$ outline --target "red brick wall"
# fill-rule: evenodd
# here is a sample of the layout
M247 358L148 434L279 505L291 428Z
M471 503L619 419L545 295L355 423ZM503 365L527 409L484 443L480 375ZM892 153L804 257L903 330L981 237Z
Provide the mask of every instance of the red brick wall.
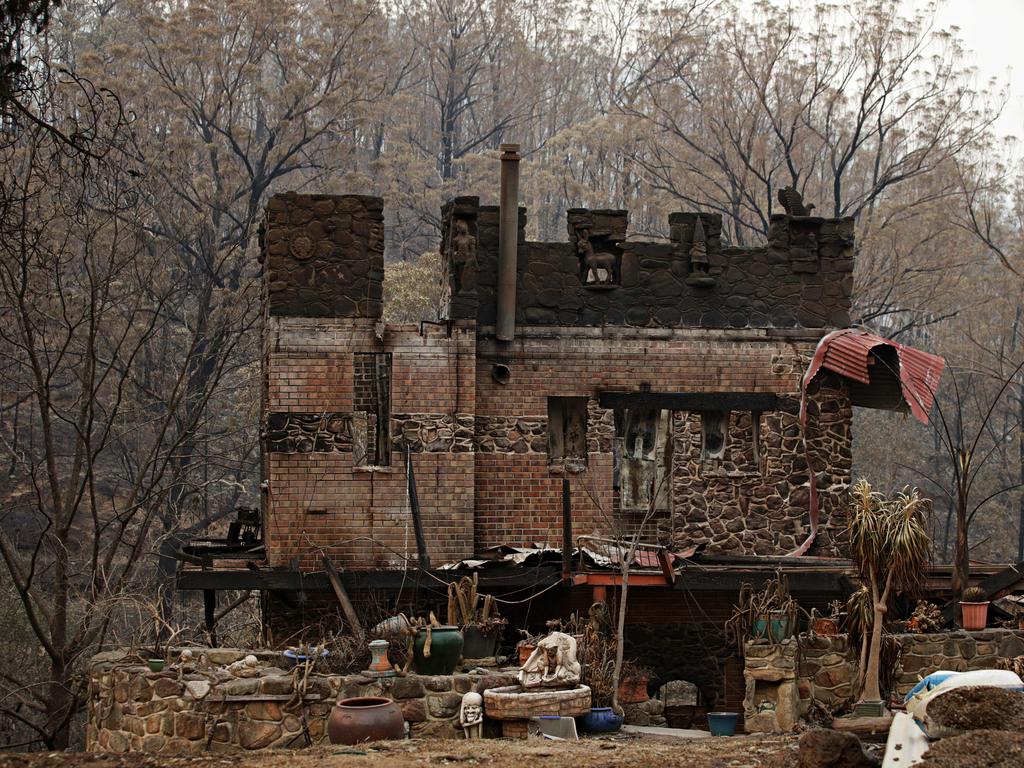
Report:
M432 414L439 418L472 412L475 335L457 329L450 338L445 329L388 328L382 341L376 338L373 319L311 319L270 317L268 321L264 358L268 384L265 412L322 413L351 412L353 404L354 353L387 352L392 354L391 414ZM323 547L345 568L401 567L404 557L415 557L416 548L402 455L396 443L390 467L374 469L355 466L352 452L266 453L265 459L267 486L265 491L267 552L272 566L284 566L297 556L303 569L320 569L318 547ZM473 554L473 453L418 451L412 458L429 553L437 564Z

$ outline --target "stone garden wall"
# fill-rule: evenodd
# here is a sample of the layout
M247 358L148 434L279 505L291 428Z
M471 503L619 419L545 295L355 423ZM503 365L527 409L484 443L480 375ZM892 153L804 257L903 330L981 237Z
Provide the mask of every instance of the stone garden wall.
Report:
M515 671L434 677L411 674L403 678L375 679L360 675L311 674L304 682L300 674L279 667L280 655L274 652L254 652L260 665L234 673L227 667L251 652L228 649L203 649L206 661L170 665L156 674L123 651L96 655L90 665L86 750L98 752L141 752L179 754L234 753L273 748L299 748L326 741L326 722L335 700L357 696L382 696L398 702L413 737L460 737L456 727L462 694L515 683Z
M847 708L853 701L859 647L851 647L846 636L828 637L804 634L800 636L798 647L793 654L792 642L776 645L761 641L747 643L745 650L745 677L749 680L759 678L786 680L795 675L797 697L796 708L798 716L805 717L816 703L831 711ZM896 686L890 697L901 700L921 678L933 672L942 670L965 671L996 668L1000 660L1024 655L1024 630L989 629L984 631L970 632L959 630L939 633L894 635L903 649L895 674ZM752 729L750 716L759 702L748 693L748 730L760 730L755 721ZM779 706L791 703L784 700Z

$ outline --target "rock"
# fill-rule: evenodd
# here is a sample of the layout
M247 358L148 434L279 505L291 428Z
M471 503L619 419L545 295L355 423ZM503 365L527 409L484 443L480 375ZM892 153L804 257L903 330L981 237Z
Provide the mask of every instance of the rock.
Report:
M798 768L874 768L881 764L878 760L865 752L858 737L853 734L821 729L805 732L799 741L798 752Z
M451 721L443 720L445 721L430 721L415 723L411 723L411 734L413 738L446 738L451 739L462 735L460 730L457 730Z
M185 685L186 691L194 700L201 700L207 696L211 690L211 686L209 682L205 680L197 680L193 681L190 681Z
M142 751L147 752L159 752L164 747L166 740L164 736L158 735L150 735L143 738L142 743Z
M119 753L128 751L129 745L128 737L124 734L118 731L111 731L108 738L107 749L112 752Z
M136 702L148 702L152 697L152 691L147 680L142 676L134 676L130 683L128 690L129 697Z
M398 702L404 719L408 722L414 723L426 721L426 705L424 699L408 699Z
M237 726L238 741L243 748L251 750L264 748L281 736L281 725L277 723L241 719Z
M177 736L189 740L195 740L205 738L205 729L206 719L204 715L196 712L180 712L175 715L175 730Z
M392 683L390 691L391 695L394 699L403 699L422 698L425 694L424 686L420 680L415 678L397 678Z
M245 712L247 716L256 720L261 720L276 721L280 720L282 715L280 705L276 702L250 702L245 707Z
M256 679L232 679L218 686L219 692L226 696L239 696L255 694L260 684L260 680ZM288 678L289 684L288 689L281 693L291 693L291 677ZM272 678L267 678L262 681L265 685Z
M293 693L293 678L290 676L274 676L262 678L260 681L250 681L259 684L261 693L269 695L288 695ZM251 682L249 681L235 681L238 682Z
M435 692L444 692L452 690L452 683L451 678L442 676L437 676L433 677L425 678L424 685L427 690Z
M153 688L155 695L162 698L179 696L183 693L184 689L183 685L175 680L164 678L159 678L155 683Z
M440 695L428 697L427 704L430 715L434 718L442 719L451 718L457 714L461 704L462 696L455 693L448 693Z

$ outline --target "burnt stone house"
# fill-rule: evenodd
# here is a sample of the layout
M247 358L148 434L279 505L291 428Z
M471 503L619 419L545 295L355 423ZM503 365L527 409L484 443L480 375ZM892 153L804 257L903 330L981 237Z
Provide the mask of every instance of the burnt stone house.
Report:
M285 194L269 201L264 238L266 302L264 476L265 544L270 565L318 569L321 550L349 570L402 568L415 552L404 453L410 452L426 547L433 564L460 560L499 546L561 545L563 538L563 480L568 479L573 534L620 534L656 510L643 538L679 547L702 545L707 554L771 556L792 552L808 537L808 482L812 472L819 492L821 525L809 554L839 555L843 496L850 482L850 402L842 387L825 377L812 390L804 451L798 420L802 376L822 335L848 323L853 265L854 220L775 215L766 245L752 248L722 247L720 215L685 212L670 215L670 243L627 237L628 211L570 209L567 242L528 242L524 236L526 209L519 209L515 252L514 337L498 339L499 209L462 196L444 206L442 248L449 297L446 323L396 326L382 323L383 201L370 197Z
M651 685L682 678L697 684L707 702L738 711L744 694L743 666L723 632L740 588L785 570L791 590L806 610L848 593L855 574L844 554L844 502L850 482L852 404L907 407L901 358L886 363L880 355L913 352L859 331L836 331L848 325L852 289L854 221L814 217L791 192L761 247L723 247L721 216L700 212L671 213L668 240L644 240L628 233L628 211L569 209L565 242L532 242L525 239L526 210L517 206L517 152L503 146L502 206L483 206L476 197L458 197L442 207L442 321L400 325L383 323L384 201L367 196L280 194L270 199L261 238L264 296L261 510L245 510L227 539L186 546L178 588L203 591L207 630L216 642L217 590L260 590L267 640L306 637L324 616L356 618L350 604L373 604L421 615L446 603L446 585L473 570L515 628L543 629L544 622L617 596L621 580L614 547L600 551L600 537L638 534L648 547L631 566L626 652L657 669ZM845 333L846 347L828 359L830 339ZM931 394L908 405L926 419ZM919 364L910 372L930 375L942 369Z

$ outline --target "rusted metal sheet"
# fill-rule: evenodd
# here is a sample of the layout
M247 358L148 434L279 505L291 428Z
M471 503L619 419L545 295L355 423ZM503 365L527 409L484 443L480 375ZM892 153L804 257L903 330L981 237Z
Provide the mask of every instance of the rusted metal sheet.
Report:
M911 348L860 329L843 329L830 333L821 339L802 381L800 412L802 439L808 466L812 466L809 446L806 440L807 406L807 388L817 373L823 368L834 372L850 380L849 392L853 405L890 409L901 406L907 408L921 422L927 424L945 362L943 357ZM813 473L809 481L810 531L805 541L789 555L800 556L807 552L817 535L819 522L818 494ZM898 397L894 383L898 378Z
M898 375L903 401L913 415L923 423L928 423L928 417L945 363L942 357L906 346L865 331L856 329L843 329L829 334L820 341L810 366L804 376L801 418L805 421L806 388L817 373L824 368L871 388L873 370L877 371L875 378L882 388L893 375ZM854 404L869 407L879 407L869 392L853 387L854 392L862 391L864 396L854 400ZM895 350L895 363L887 350Z

